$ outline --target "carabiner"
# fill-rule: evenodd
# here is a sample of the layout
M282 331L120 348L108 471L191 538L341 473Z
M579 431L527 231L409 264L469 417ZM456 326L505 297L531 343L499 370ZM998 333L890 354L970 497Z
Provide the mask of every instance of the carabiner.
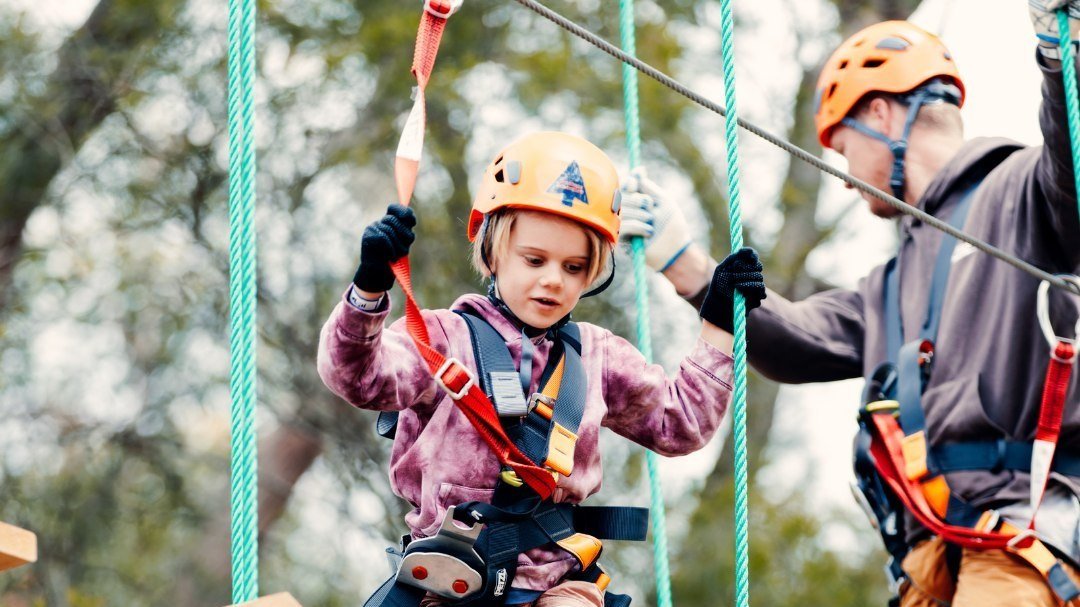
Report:
M1062 341L1075 344L1080 338L1080 317L1078 317L1073 339L1056 336L1049 317L1049 299L1048 295L1050 283L1044 280L1040 284L1037 294L1037 316L1040 327L1048 344L1052 350ZM1080 277L1073 275L1058 275L1059 277L1080 287Z

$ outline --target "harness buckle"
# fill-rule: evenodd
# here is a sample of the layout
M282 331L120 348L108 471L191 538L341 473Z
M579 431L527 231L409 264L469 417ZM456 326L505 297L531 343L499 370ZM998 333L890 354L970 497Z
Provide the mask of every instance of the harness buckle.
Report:
M1030 547L1033 541L1038 540L1034 530L1027 528L1017 533L1013 538L1008 541L1007 545L1007 549L1013 552ZM1021 543L1027 540L1033 540L1022 546Z
M475 595L483 589L484 583L485 562L476 551L474 547L485 525L475 521L471 526L463 527L455 521L455 506L450 506L436 535L411 541L398 566L396 577L397 581L426 591L445 598L461 600Z
M542 417L549 420L552 419L554 407L556 403L556 399L539 392L536 392L530 398L528 404L528 413L535 411Z
M424 11L438 18L447 19L459 10L464 0L424 0Z
M476 385L475 377L469 369L462 364L459 360L453 357L449 357L433 375L434 379L438 386L444 390L453 400L461 400L470 389ZM444 377L451 372L454 372L449 381L450 383L459 382L463 376L465 381L457 388L453 388Z

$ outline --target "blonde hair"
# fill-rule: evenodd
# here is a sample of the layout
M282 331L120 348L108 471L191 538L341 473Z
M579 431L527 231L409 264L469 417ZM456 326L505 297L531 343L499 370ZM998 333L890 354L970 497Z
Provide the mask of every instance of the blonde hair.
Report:
M522 213L535 212L511 208L503 208L487 215L472 245L471 256L471 264L483 277L490 277L497 260L508 253L511 232L518 216ZM606 268L611 247L600 234L590 227L575 222L586 234L588 245L588 266L586 272L586 284L591 285L601 276Z

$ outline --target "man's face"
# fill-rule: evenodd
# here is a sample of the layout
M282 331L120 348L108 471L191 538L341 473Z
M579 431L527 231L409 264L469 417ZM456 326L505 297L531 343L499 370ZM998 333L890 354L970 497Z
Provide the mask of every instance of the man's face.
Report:
M843 125L839 125L832 131L830 139L830 147L843 156L848 161L848 172L853 176L887 193L893 193L889 183L894 159L893 154L885 143ZM861 113L856 119L872 129L892 137L890 125L892 120L890 104L881 100L881 104L885 108L878 108L877 103L873 104L872 109ZM900 211L883 201L860 191L863 198L868 201L870 210L875 215L882 218L892 218L899 215ZM854 189L849 183L847 189Z

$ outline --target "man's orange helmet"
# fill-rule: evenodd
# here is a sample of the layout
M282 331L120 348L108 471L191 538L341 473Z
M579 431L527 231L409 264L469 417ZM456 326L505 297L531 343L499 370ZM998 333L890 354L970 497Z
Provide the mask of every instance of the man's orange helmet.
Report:
M964 102L964 86L951 55L939 38L906 21L888 21L867 27L851 37L835 50L826 63L819 77L815 99L815 122L820 144L828 149L832 129L839 124L865 95L875 92L900 94L908 92L937 77L954 83L960 90L959 106Z
M504 148L487 168L473 204L468 225L468 239L474 241L487 214L506 207L540 211L559 215L581 223L594 229L610 243L617 242L620 223L619 214L620 196L618 175L614 164L602 150L580 137L560 132L538 132L524 136Z

